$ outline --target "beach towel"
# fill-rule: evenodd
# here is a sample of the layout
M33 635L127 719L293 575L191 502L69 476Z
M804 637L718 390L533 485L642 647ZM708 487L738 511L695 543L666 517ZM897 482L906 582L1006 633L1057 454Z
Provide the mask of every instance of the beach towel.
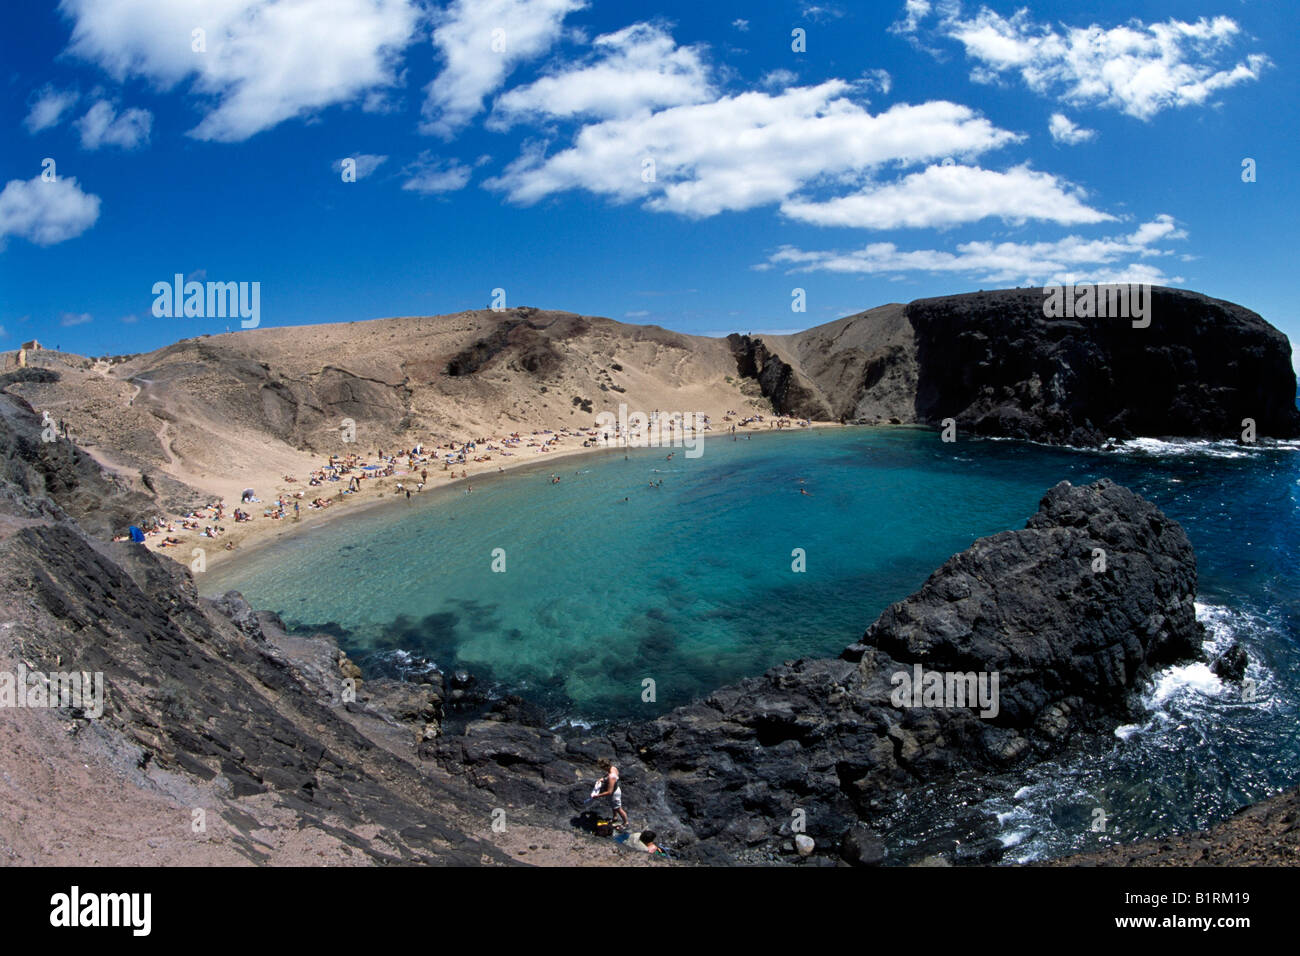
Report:
M132 541L136 543L145 543L145 536L143 531L137 526L133 525L129 527L129 533Z

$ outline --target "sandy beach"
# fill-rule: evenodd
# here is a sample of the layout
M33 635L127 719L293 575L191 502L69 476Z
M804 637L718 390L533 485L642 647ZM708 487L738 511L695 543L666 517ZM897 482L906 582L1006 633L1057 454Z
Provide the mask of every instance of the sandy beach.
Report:
M349 483L346 478L313 486L305 479L328 463L304 453L296 471L263 468L237 478L211 481L196 475L177 475L225 505L224 516L217 521L214 508L202 509L194 520L181 515L164 515L167 530L146 533L146 546L197 571L230 566L257 549L333 521L405 500L410 489L412 498L445 497L471 491L477 482L522 478L526 475L547 472L550 465L582 456L606 456L653 450L680 457L685 452L681 444L658 447L594 444L584 447L585 432L543 432L523 437L536 440L536 445L521 443L512 455L486 452L487 461L468 461L444 469L437 459L450 451L446 448L428 449L412 468L403 454L390 475L362 480L358 491L343 494ZM770 418L736 425L736 436L842 426L831 422L796 423L788 419ZM729 438L731 424L724 414L712 417L720 426L699 436L704 443ZM273 518L264 513L279 501L287 503L283 518ZM255 490L258 501L239 505L242 492L249 487ZM235 521L232 514L237 506L250 514L250 520ZM313 508L308 505L318 497L330 502L329 507ZM222 528L215 538L203 535L204 527ZM428 471L428 481L417 491L422 471ZM186 519L198 524L198 528L181 526ZM378 461L373 453L360 461ZM299 505L297 516L293 511L294 502ZM195 550L202 549L202 562Z

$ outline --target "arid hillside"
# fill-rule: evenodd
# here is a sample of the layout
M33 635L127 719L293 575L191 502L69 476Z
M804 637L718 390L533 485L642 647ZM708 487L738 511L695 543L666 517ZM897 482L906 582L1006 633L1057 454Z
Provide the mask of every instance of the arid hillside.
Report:
M184 340L153 352L105 362L48 352L29 354L27 372L13 370L10 352L7 389L56 421L65 419L76 441L105 465L154 483L167 476L211 493L230 494L229 486L261 475L300 472L330 453L430 445L546 428L590 427L597 415L627 403L631 411L704 412L719 420L729 408L745 414L772 413L756 383L742 381L727 341L563 313L522 308L500 313L481 311L434 317L411 317L303 327L260 329ZM354 422L356 445L345 443L344 424Z

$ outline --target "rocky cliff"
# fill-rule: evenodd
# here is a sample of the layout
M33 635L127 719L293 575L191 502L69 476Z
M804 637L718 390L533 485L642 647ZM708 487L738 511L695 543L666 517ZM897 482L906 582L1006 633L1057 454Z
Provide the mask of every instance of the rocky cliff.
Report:
M1244 419L1254 419L1258 437L1300 437L1300 412L1295 408L1296 381L1288 338L1255 313L1238 305L1188 291L1156 287L1151 290L1146 327L1137 328L1129 315L1047 318L1043 289L1012 289L917 300L905 306L887 306L794 335L745 340L737 358L780 411L805 417L824 410L843 420L896 420L933 425L954 418L960 433L1092 446L1111 438L1166 436L1237 439ZM758 354L762 363L746 362L746 356Z

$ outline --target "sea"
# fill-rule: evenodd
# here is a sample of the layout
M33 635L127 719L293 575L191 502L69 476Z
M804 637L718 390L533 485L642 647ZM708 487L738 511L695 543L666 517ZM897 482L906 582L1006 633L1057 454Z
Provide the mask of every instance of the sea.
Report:
M889 605L910 595L943 562L981 536L1022 527L1048 489L1062 480L1085 484L1106 476L1135 490L1182 524L1195 548L1199 571L1198 615L1207 628L1209 654L1239 640L1250 657L1246 691L1223 683L1202 663L1169 667L1141 690L1141 718L1119 727L1111 737L983 788L962 812L988 820L1014 863L1202 827L1300 781L1300 574L1300 443L1133 440L1109 451L1067 449L1009 440L963 439L947 443L933 429L849 427L709 438L695 459L679 448L607 450L457 483L303 530L199 576L203 594L239 589L254 606L277 611L294 632L332 634L367 673L418 679L430 670L469 670L492 695L518 694L545 708L555 727L598 731L607 722L650 718L789 659L839 655ZM892 839L913 848L951 841L954 817L937 798L892 809Z

